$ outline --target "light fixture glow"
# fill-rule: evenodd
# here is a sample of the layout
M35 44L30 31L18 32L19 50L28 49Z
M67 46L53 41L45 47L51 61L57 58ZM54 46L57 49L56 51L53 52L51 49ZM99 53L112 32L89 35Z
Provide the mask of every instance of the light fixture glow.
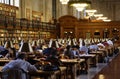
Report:
M66 4L70 1L68 0L61 0L59 1L63 4Z
M86 11L89 16L93 16L96 11L97 13L97 10L86 10Z
M79 11L83 11L85 7L89 6L85 3L81 4L83 3L79 4L77 3L72 5L73 6Z
M95 17L102 17L104 15L102 14L94 14Z
M82 7L77 7L77 9L76 7L77 11L83 11L85 9Z
M86 10L86 12L94 12L94 13L98 11L96 10Z
M67 3L70 3L68 4L74 7L79 11L85 10L83 9L88 6L90 3L91 5L91 1L85 0L71 0Z
M77 3L72 5L72 6L77 7L84 7L89 6L85 3L78 3L80 4Z
M93 16L96 11L97 13L97 10L91 10L93 9L89 10L85 10L89 16Z
M103 20L107 19L107 17L98 17L97 20Z
M112 20L108 19L106 19L102 21L106 22L110 22Z

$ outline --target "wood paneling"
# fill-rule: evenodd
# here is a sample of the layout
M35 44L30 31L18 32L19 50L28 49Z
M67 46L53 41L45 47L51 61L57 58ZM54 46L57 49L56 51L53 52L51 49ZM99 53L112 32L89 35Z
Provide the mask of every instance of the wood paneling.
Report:
M106 32L108 32L107 34L109 35L106 35L110 38L112 38L116 36L120 36L119 32L120 28L120 23L119 21L113 22L90 22L86 20L81 21L83 20L76 20L78 19L73 16L67 15L65 16L63 16L59 18L59 20L61 31L61 38L64 38L65 37L64 32L68 32L72 31L74 36L71 37L76 38L86 38L86 34L90 33L88 34L90 34L90 38L92 38L96 37L94 34L94 32L100 32L100 36L97 37L101 38L104 38L105 36L104 37L104 32L108 31ZM117 30L117 32L113 33L113 29L116 28ZM105 30L106 29L108 30Z

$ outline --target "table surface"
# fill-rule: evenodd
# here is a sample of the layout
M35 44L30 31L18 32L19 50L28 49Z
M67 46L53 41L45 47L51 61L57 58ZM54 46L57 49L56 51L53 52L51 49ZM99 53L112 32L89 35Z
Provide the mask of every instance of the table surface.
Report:
M60 70L52 71L47 71L39 70L36 72L29 72L29 74L37 74L35 75L40 74L42 75L43 74L47 75L45 74L49 74L50 75L59 73L61 71L65 71L66 69L66 67L60 67ZM3 72L1 71L3 67L4 66L0 66L0 72Z

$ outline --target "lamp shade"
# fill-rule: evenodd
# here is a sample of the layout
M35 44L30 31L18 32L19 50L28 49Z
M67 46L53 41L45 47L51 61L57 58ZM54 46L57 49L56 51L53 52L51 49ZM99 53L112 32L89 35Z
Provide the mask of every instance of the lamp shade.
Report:
M34 40L33 39L32 46L37 46L37 42L38 41Z
M33 52L33 50L30 44L31 43L26 42L22 42L21 45L20 50L19 48L18 52L24 52L28 53Z
M52 39L49 41L49 48L54 47L59 48L58 42L56 40Z
M97 13L97 10L92 9L90 10L85 10L89 16L93 16L96 11Z
M9 40L5 42L4 48L13 48L13 44L12 41Z
M16 39L12 41L14 42L12 43L17 43L18 44L19 43L17 39Z
M4 41L2 39L0 42L1 47L2 46L4 46Z

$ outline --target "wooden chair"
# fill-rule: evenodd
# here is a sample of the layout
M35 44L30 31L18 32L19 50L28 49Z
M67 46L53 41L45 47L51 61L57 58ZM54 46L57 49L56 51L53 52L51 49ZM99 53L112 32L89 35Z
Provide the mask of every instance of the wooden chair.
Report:
M1 79L28 79L28 77L27 72L26 72L22 69L18 69L14 68L16 69L9 69L5 71L2 71L2 75Z

